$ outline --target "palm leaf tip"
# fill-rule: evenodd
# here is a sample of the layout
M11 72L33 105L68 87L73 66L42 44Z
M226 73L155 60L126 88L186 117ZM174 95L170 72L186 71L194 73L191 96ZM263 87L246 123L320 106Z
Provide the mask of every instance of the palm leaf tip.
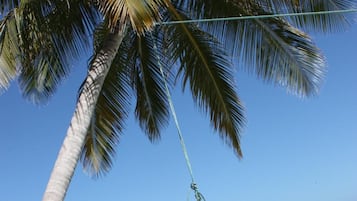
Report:
M250 35L246 35L245 41L254 41L253 44L244 44L245 49L242 50L242 63L246 63L249 69L254 69L255 73L261 78L267 81L275 83L286 87L288 91L302 97L314 95L318 92L323 79L326 66L325 58L320 50L308 35L292 26L286 21L280 18L270 18L268 19L256 19L251 22L256 24L257 29L251 31Z
M283 63L287 68L286 72L282 72L280 82L287 87L289 91L302 97L309 96L313 96L319 93L322 84L325 76L327 63L324 56L320 49L319 50L309 37L305 36L305 40L301 40L300 43L295 44L293 43L291 48L295 58L296 62L290 61L289 65L288 63Z
M228 103L226 107L229 110L223 114L213 114L216 112L211 111L211 121L213 120L215 122L214 127L220 132L220 136L225 142L229 146L233 148L234 152L238 158L242 158L243 155L240 142L241 134L245 125L244 108L235 91L234 90L233 94L227 96L232 96L225 101ZM227 92L232 94L232 91ZM223 108L218 110L224 110Z
M11 70L12 69L7 68L7 65L5 65L0 56L0 95L3 91L7 90L9 86L11 81L15 78L16 74L15 71Z

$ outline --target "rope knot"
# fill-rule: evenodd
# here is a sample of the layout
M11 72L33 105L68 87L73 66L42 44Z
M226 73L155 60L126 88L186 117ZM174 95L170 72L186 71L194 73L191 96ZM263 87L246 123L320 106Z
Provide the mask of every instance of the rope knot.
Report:
M205 199L201 193L199 191L196 183L192 182L194 183L191 183L191 189L194 191L196 200L199 201L205 201Z
M195 183L191 183L191 189L195 191L199 190L198 189L197 184Z

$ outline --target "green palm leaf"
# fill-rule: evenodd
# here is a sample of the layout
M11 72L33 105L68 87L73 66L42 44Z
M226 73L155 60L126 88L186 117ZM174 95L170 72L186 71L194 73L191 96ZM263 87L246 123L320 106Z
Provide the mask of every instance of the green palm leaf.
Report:
M88 4L83 1L78 0L69 8L67 2L59 1L39 1L22 2L19 7L10 12L8 17L2 20L7 21L12 20L12 26L11 30L6 27L8 23L1 23L1 35L0 39L2 60L3 66L0 71L4 87L17 72L19 83L25 97L36 103L41 103L45 101L55 92L58 85L68 74L70 70L70 63L73 59L80 56L88 45L87 38L98 18L95 11ZM12 31L11 35L6 32ZM13 48L9 44L15 45Z
M170 55L173 60L180 59L180 64L179 72L183 77L183 89L187 83L189 83L192 94L199 107L209 114L211 123L215 129L219 131L220 135L228 145L232 146L237 156L242 157L239 135L244 124L243 107L235 91L234 80L231 70L232 68L220 43L211 36L192 25L179 24L167 27L167 38L169 46L169 52L173 53ZM180 20L184 19L183 14L180 14L173 10L169 10L173 13L174 20Z
M74 58L78 58L90 45L89 35L92 35L94 28L99 24L101 17L99 13L94 6L85 0L73 0L69 5L67 1L59 1L54 0L50 1L46 1L44 5L42 6L43 12L42 12L48 21L47 26L51 33L55 43L56 48L65 61L70 60Z
M291 26L291 25L281 18L275 17L275 18L229 21L221 21L213 23L203 23L202 27L206 30L214 35L231 50L231 55L238 55L239 62L249 71L257 73L258 76L266 80L283 85L290 91L303 96L316 93L324 72L324 58L319 50L309 37L308 35ZM203 12L194 15L199 15L215 17L266 15L269 14L255 3L239 4L234 1L219 2L213 1L205 1Z
M17 72L16 65L16 60L15 58L19 53L18 45L16 37L18 32L17 29L15 17L13 12L11 12L0 21L0 92L1 92L8 87L10 83L15 77Z
M69 71L66 62L64 65L60 60L60 56L54 47L54 44L49 31L47 28L45 19L41 14L41 6L34 4L28 4L18 9L19 18L17 22L19 30L18 38L21 54L16 56L20 57L21 70L19 76L19 83L25 97L36 103L42 102L48 99L52 95L61 79L67 75Z
M162 67L166 66L164 56L163 54L159 55L160 53L154 49L154 41L150 38L143 36L137 36L133 34L132 44L129 53L129 59L132 64L132 77L133 89L136 93L137 101L135 111L136 116L139 122L141 127L148 136L151 141L153 141L160 138L160 129L168 123L169 113L168 108L168 101L165 93L164 82L160 72L160 67L158 62L161 62ZM158 56L161 57L158 61Z

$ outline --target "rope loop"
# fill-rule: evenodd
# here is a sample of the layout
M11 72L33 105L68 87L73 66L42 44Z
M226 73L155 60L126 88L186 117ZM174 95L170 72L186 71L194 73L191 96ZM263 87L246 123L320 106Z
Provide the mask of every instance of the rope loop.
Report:
M196 183L192 182L191 185L191 189L194 191L196 200L199 201L206 201L204 197L199 191Z

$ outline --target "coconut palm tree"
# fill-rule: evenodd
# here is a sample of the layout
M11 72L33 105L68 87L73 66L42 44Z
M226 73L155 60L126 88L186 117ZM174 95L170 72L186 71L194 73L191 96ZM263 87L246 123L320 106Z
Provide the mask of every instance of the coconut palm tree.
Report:
M25 97L36 103L45 102L55 91L61 80L67 76L70 71L68 64L85 49L91 46L88 40L93 36L93 55L90 59L87 76L79 90L77 105L44 195L43 200L52 201L63 200L79 159L83 161L84 168L95 176L100 176L110 170L115 152L115 148L124 129L123 125L131 105L131 99L135 100L135 114L140 126L151 141L159 140L160 131L168 122L169 115L168 104L164 89L164 81L172 85L179 82L190 90L197 105L210 116L211 124L238 157L242 157L239 138L244 122L243 107L237 94L234 76L234 58L238 58L240 66L250 72L256 73L259 78L284 86L290 91L300 96L309 96L317 93L325 70L324 57L308 35L303 31L317 31L328 32L348 26L346 16L339 14L286 17L254 18L256 16L280 13L303 12L346 9L354 7L356 2L352 0L221 0L140 0L105 0L101 1L79 0L66 1L56 0L0 0L1 19L0 24L0 89L5 89L13 79L17 79ZM160 23L194 19L231 17L232 16L253 16L249 20L179 23ZM166 78L160 75L161 68L166 74Z

